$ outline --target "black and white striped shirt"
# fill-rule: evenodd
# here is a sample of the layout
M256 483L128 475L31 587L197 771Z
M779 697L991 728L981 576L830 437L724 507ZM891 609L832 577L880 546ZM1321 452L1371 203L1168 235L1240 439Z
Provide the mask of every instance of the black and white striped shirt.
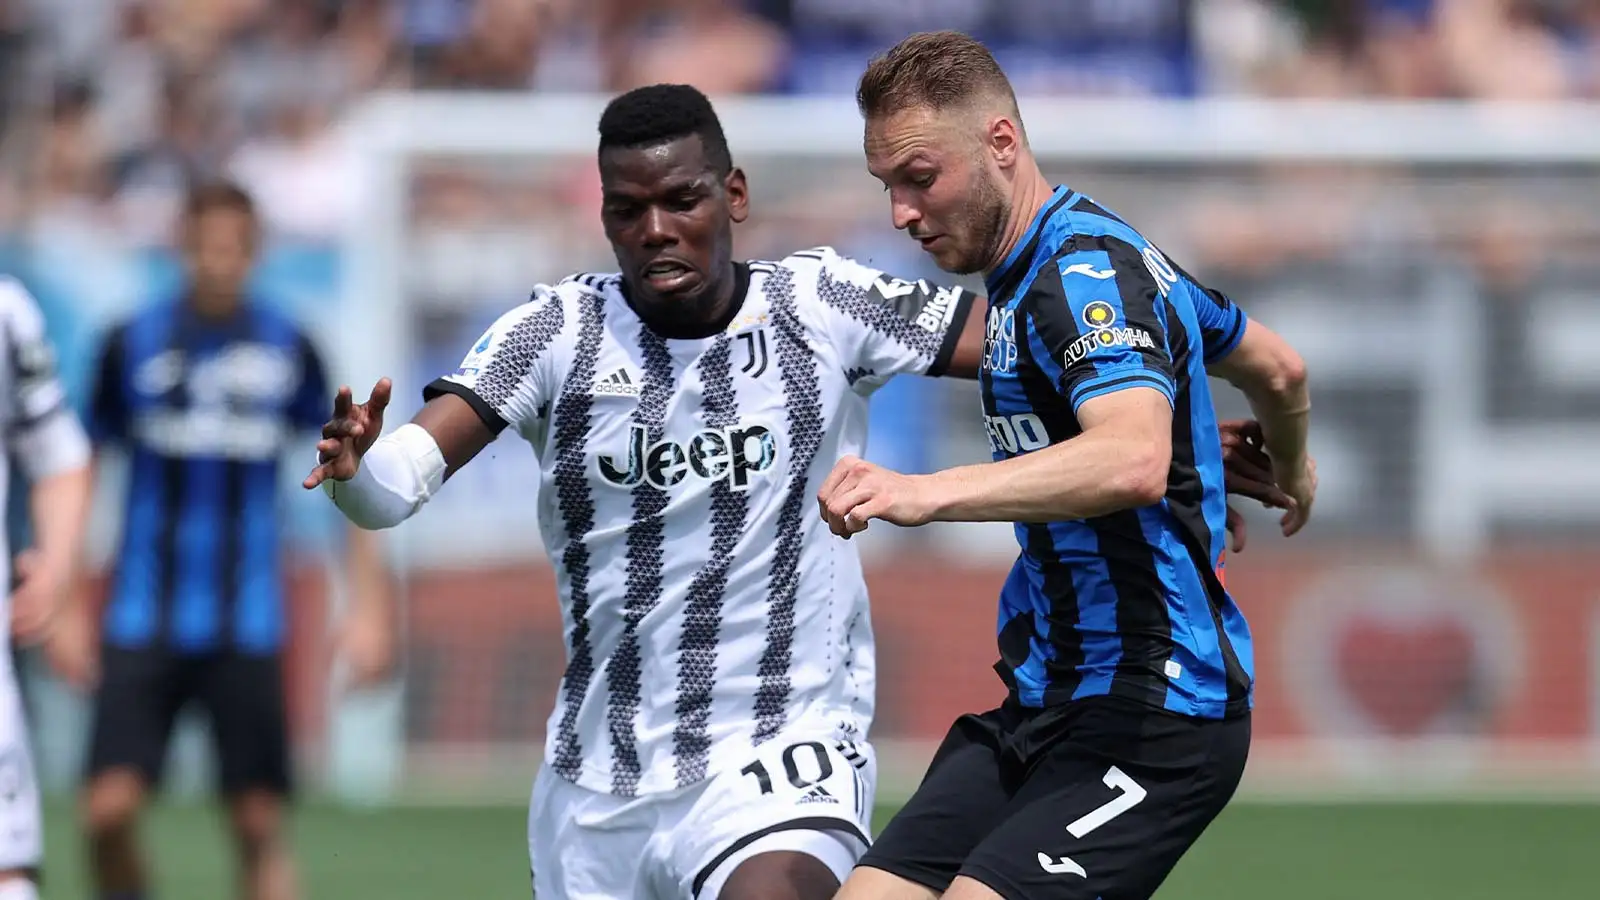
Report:
M974 297L964 290L899 281L821 247L774 262L751 262L741 306L723 332L699 340L664 339L647 328L628 306L616 275L581 275L535 290L530 300L499 319L465 357L458 371L429 385L427 397L450 391L466 398L493 429L513 428L535 448L543 475L534 500L562 599L568 664L549 726L546 763L562 776L590 789L628 796L691 785L797 720L818 717L866 731L874 709L874 653L861 568L854 544L834 538L816 513L814 495L838 458L865 448L868 396L896 373L942 374Z

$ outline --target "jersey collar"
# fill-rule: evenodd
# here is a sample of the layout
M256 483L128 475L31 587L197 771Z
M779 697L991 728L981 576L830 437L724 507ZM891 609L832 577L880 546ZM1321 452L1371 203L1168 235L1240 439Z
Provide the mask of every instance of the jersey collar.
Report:
M1028 270L1027 263L1033 256L1045 224L1077 194L1062 184L1056 187L1047 203L1035 216L1028 228L1001 264L984 280L990 298L1001 297L1015 287L1022 274Z

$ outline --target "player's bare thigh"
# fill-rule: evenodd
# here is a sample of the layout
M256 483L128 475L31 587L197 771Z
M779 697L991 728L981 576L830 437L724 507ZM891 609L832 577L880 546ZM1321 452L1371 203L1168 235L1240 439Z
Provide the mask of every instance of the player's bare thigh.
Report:
M827 864L815 856L795 851L781 850L759 854L739 864L729 876L717 896L717 900L831 900L839 888L839 879Z
M854 871L836 896L834 900L933 900L942 897L932 889L889 873L868 867L861 867ZM1004 900L1000 895L980 882L966 876L957 876L947 891L942 895L943 900Z
M930 888L885 871L867 866L855 868L836 895L834 900L934 900L941 895ZM954 896L955 887L971 879L957 878L947 896Z

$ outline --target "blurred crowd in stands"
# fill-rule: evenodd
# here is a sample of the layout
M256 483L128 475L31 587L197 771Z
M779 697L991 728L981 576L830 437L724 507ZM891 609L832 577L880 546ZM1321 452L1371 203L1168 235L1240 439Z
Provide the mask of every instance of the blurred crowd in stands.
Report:
M357 203L351 158L332 125L364 95L377 90L618 91L653 81L691 82L711 93L848 94L868 57L910 31L951 26L981 37L994 49L1021 92L1032 95L1366 97L1542 100L1600 96L1600 4L1583 0L0 0L0 270L23 276L42 298L62 351L69 388L77 383L97 324L171 285L170 228L183 185L196 176L227 175L255 192L274 240L264 264L275 295L325 304L338 276L340 239ZM1198 264L1248 269L1304 255L1331 229L1350 229L1363 241L1384 239L1360 224L1360 206L1388 189L1370 182L1353 191L1329 191L1329 174L1302 172L1258 195L1247 210L1202 190L1170 232ZM562 234L589 194L550 194L560 177L515 194L459 171L421 179L412 215L459 223L463 207L528 231ZM473 237L476 254L450 251L462 242L441 241L440 271L421 275L448 285L451 267L481 273L490 244ZM544 278L597 263L546 252ZM853 212L876 229L854 229L892 242L875 204ZM1537 217L1540 199L1520 199L1520 188L1503 199ZM1122 211L1142 215L1137 196ZM909 251L896 261L920 264Z
M260 192L276 232L322 241L338 234L343 178L338 147L327 139L327 125L362 94L378 89L617 91L652 81L688 81L712 92L849 92L865 58L911 30L953 26L987 39L1023 92L1036 94L1354 96L1546 99L1600 94L1600 4L1573 0L719 0L0 0L0 59L5 60L4 146L9 177L0 201L0 226L27 218L109 220L133 242L165 241L174 187L193 174L231 172Z

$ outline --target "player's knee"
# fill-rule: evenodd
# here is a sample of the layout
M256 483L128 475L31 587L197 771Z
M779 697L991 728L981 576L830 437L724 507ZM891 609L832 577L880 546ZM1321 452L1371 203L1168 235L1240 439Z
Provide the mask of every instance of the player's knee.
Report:
M37 888L37 873L31 870L16 869L0 871L0 900L40 900Z
M85 793L82 812L84 828L92 836L102 836L130 828L141 810L145 795L143 778L133 771L115 770L98 775L92 779Z
M841 885L838 878L826 863L811 855L792 851L772 851L754 856L742 862L734 869L718 894L718 900L832 900Z
M230 817L235 838L246 853L259 852L276 842L281 833L283 817L283 805L280 797L264 791L247 791L234 796L230 801Z

